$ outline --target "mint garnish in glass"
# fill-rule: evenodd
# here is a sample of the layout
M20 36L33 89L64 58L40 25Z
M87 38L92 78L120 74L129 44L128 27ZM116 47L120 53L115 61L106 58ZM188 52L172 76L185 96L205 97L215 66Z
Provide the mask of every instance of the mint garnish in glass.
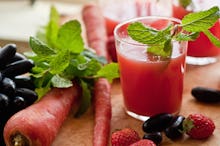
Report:
M172 40L181 41L189 41L194 40L199 36L200 32L203 32L209 39L212 43L218 47L220 47L220 40L212 34L209 30L220 17L220 12L218 7L216 6L215 6L207 10L189 14L184 17L181 24L172 24L161 30L158 30L151 27L147 26L140 22L135 22L129 25L127 29L129 36L134 40L143 44L146 44L148 47L147 52L150 53L160 56L169 58L171 56L172 50Z

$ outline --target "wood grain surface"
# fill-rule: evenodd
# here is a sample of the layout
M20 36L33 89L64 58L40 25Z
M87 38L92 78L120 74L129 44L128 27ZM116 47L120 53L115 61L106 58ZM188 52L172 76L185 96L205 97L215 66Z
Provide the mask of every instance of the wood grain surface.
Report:
M181 109L180 114L186 116L192 113L201 113L213 119L216 126L216 128L213 135L207 139L203 140L194 140L185 135L182 139L174 141L170 140L163 135L163 141L160 146L193 146L197 145L202 146L220 146L220 103L212 104L207 104L198 102L192 97L191 92L191 88L198 86L203 86L207 87L220 88L220 62L216 63L204 66L191 66L187 65L186 68L184 87L183 100ZM56 139L53 144L53 146L88 146L92 145L93 117L92 107L85 115L78 119L74 119L71 114L71 112L69 116L65 122ZM141 137L143 136L142 128L142 121L137 120L132 118L125 114L123 107L123 97L121 91L120 81L116 79L112 85L112 110L111 131L122 128L129 127L133 128L138 131Z
M191 94L191 89L197 86L210 87L220 89L220 57L218 62L209 65L201 66L196 66L186 65L186 68L184 82L183 98L181 110L179 114L186 116L192 113L201 113L209 117L215 122L216 128L213 135L207 139L203 140L194 140L190 138L186 135L181 139L174 141L172 141L163 134L163 140L160 146L197 146L195 145L204 146L220 146L220 103L212 104L207 104L199 102L194 99ZM73 117L73 113L70 113L68 117L64 123L52 146L92 146L93 128L94 125L93 120L93 106L83 116L77 119ZM123 99L119 78L113 82L111 91L112 97L111 101L112 103L112 112L111 129L111 133L117 129L121 129L126 127L130 127L138 131L141 137L143 136L142 125L143 122L130 117L124 112L123 103ZM80 14L70 18L75 18L82 22L81 18ZM85 33L83 29L83 35L85 38ZM111 145L109 138L109 146ZM84 30L83 23L81 24Z
M198 102L192 97L191 92L191 88L198 86L210 87L220 89L220 57L217 63L204 66L193 66L187 65L186 68L184 84L183 98L181 110L179 114L186 116L192 113L201 113L209 117L215 122L216 128L213 135L207 139L203 140L194 140L185 135L183 138L175 141L171 141L163 135L163 140L160 146L197 146L195 145L204 146L220 146L220 103L212 104L207 104ZM93 111L93 106L84 115L79 118L74 118L72 113L70 113L63 125L55 140L51 146L92 146L93 128L94 123L93 122L94 118ZM119 78L113 82L111 91L112 97L111 101L112 103L112 112L111 129L111 133L117 129L121 129L126 127L130 127L138 131L141 137L143 136L142 125L143 122L132 118L124 112L123 103L123 99ZM79 19L81 22L81 18L78 15L73 17L64 17L62 22L75 18ZM25 52L22 47L20 52ZM28 46L26 43L24 48ZM111 146L109 138L109 146ZM85 35L83 32L83 36ZM5 42L2 43L5 44Z

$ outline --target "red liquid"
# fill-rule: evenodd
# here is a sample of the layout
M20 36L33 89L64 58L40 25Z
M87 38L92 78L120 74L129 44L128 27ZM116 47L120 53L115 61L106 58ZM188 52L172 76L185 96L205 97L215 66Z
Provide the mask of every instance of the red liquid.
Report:
M142 1L136 0L133 3L133 5L128 5L128 7L127 8L126 3L118 1L117 5L119 5L119 3L122 7L126 6L126 11L121 13L118 13L118 11L113 9L112 9L111 13L104 13L105 20L107 33L108 37L107 48L110 55L111 59L113 62L117 62L117 58L115 46L114 36L113 31L114 33L114 29L118 23L127 19L144 15L146 15L150 14L150 3L148 2L144 3L140 2ZM128 12L131 11L134 13L132 14L125 13ZM146 11L144 12L143 13L143 8L146 8ZM105 11L105 10L106 9L102 10ZM112 4L113 5L116 3ZM120 8L119 6L118 8ZM109 15L111 16L108 16Z
M173 17L176 18L181 19L186 15L192 12L187 10L181 6L172 5Z
M119 22L116 20L114 20L110 18L105 17L106 28L108 36L113 36L113 32L115 27Z
M130 19L135 17L146 16L150 14L150 3L148 2L142 3L141 1L137 0L135 0L127 5L127 3L118 1L118 3L116 5L121 5L121 7L117 7L118 9L126 7L126 10L122 11L124 12L119 12L116 10L112 9L110 13L108 12L106 13L104 12L105 21L106 23L106 28L108 36L112 36L113 34L114 29L117 24L125 20ZM114 4L108 4L111 5L115 5L115 2ZM133 12L132 14L129 12ZM104 11L106 10L102 10ZM109 15L111 16L108 16Z
M165 112L170 113L174 113L178 112L181 106L183 87L183 81L185 62L185 53L181 54L177 53L175 57L169 60L163 61L149 61L149 57L146 53L144 48L135 48L132 46L121 46L122 48L117 49L118 60L121 73L121 81L124 99L124 103L127 110L135 113L140 115L149 116L156 114Z

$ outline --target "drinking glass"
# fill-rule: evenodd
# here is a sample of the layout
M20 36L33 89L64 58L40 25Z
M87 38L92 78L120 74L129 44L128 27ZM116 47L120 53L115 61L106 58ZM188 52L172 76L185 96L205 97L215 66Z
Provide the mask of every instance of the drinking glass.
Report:
M128 20L123 22L119 24L115 27L114 32L115 42L120 73L120 79L122 90L124 105L126 113L131 116L137 119L145 120L151 116L156 114L163 113L167 113L176 114L180 111L182 99L183 88L183 84L185 68L185 62L187 47L187 41L179 41L172 40L172 55L167 58L147 53L148 46L144 44L139 43L130 38L128 34L127 29L128 25L134 22L140 22L144 24L159 30L164 28L171 24L176 24L182 22L178 19L168 17L150 16L146 17L141 17Z

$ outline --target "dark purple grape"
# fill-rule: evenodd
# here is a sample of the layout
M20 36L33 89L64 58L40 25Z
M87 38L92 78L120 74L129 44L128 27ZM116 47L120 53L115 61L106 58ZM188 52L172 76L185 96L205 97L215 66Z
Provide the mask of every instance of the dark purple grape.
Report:
M31 67L34 67L34 64L32 60L21 60L14 62L10 64L9 63L3 71L2 69L2 74L7 77L13 77L24 74L28 72L31 72L29 71L33 68Z
M27 104L27 105L31 105L32 104L38 99L38 95L32 90L25 88L17 88L16 91L16 95L19 96L23 97Z
M172 114L162 113L160 114L158 114L150 117L149 119L144 122L142 127L143 131L148 133L157 132L163 131L164 129L168 127L173 117L173 115Z
M143 139L147 139L151 140L157 145L159 145L162 141L162 136L161 132L155 132L153 133L145 133L143 137Z
M12 99L11 106L12 109L11 109L13 113L15 113L25 108L26 106L27 108L27 105L24 98L20 96L16 96Z
M175 116L172 121L172 123L169 127L164 130L166 136L171 139L174 140L180 138L183 134L183 127L182 125L185 118L184 116L178 115L179 116Z
M15 44L8 44L6 45L2 48L0 50L0 67L1 69L5 67L5 66L10 60L12 58L15 56L16 50L17 49Z
M35 89L35 86L31 78L32 77L26 76L16 76L13 80L15 83L17 88L27 88L33 90Z
M25 56L20 53L16 52L13 58L10 58L12 59L8 62L10 63L15 62L20 60L24 60L27 59Z
M203 102L212 103L220 102L220 91L216 89L201 87L196 87L191 90L191 94L199 101Z
M14 96L15 94L16 85L15 85L14 81L9 78L5 77L5 79L4 77L0 85L0 92L10 97Z
M2 81L3 77L1 71L0 74L0 83Z
M7 111L5 110L7 109L9 104L9 100L8 96L4 95L5 94L0 93L0 113L5 112L3 111Z

